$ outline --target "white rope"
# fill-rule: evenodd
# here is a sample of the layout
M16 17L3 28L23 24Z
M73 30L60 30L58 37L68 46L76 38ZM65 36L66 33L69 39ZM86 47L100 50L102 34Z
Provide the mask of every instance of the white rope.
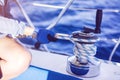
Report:
M81 49L77 49L77 47L74 47L74 54L78 56L79 55L84 56L81 58L85 58L87 60L92 62L93 64L94 62L91 61L97 61L95 62L99 61L105 63L114 65L119 66L120 66L120 63L111 61L112 60L107 61L109 60L105 60L99 59L95 57L94 57L90 55L95 55L96 51L96 47L93 45L88 44L88 46L86 45L87 46L83 45L85 46L79 44L79 43L74 44L76 45ZM57 33L56 36L56 38L65 40L69 40L73 42L75 40L76 41L80 41L80 39L71 38L71 35L67 34ZM120 37L117 41L116 45L111 54L111 59L112 57L115 52L117 48L120 43ZM93 40L93 42L97 41L96 42L99 40L104 40L108 41L108 39L100 39L96 40ZM81 41L89 42L87 40L81 39ZM82 52L86 54L79 54L77 53ZM84 50L83 48L84 46Z
M63 15L67 10L70 6L72 4L73 0L69 0L68 2L63 9L57 18L51 25L46 28L46 29L50 29L54 27L56 25ZM26 13L22 6L18 0L16 0L16 2L21 11L25 17L27 21L31 27L35 28L35 27L30 19ZM50 52L47 47L48 46L44 45L43 46L46 50L46 51Z
M29 24L31 26L29 27L35 28L35 27L29 17L26 12L23 8L19 1L20 0L15 0L15 1L17 4L20 10Z
M55 5L45 4L37 3L33 2L32 5L37 6L50 8L59 9L63 9L65 7L61 6L57 6ZM96 9L92 8L80 8L78 7L74 8L76 7L72 7L68 9L73 10L91 10L89 11L94 10L96 11ZM101 9L105 12L116 12L116 13L120 12L120 10L118 9Z
M35 28L35 27L27 14L18 0L15 0L15 1L17 4L20 10L29 24L31 26L29 27ZM47 52L50 52L46 45L44 43L43 46Z
M116 50L118 47L120 43L120 36L117 42L112 51L109 58L109 61L111 61L113 56L114 55Z
M65 6L60 13L55 21L47 27L47 29L51 29L52 28L57 24L64 14L68 9L74 0L69 0Z
M82 59L83 58L94 64L94 60L95 62L99 61L103 63L112 64L113 65L120 66L120 63L106 60L99 59L95 57L93 57L96 53L96 46L94 44L90 45L91 44L85 45L84 46L80 44L79 43L75 43L76 46L77 44L77 47L74 47L74 54L78 56L81 55L79 56L83 56ZM71 38L71 35L67 34L57 33L56 36L56 38L65 40L69 40L73 42L75 41L73 40L78 41L80 40L80 39ZM119 39L116 45L118 46L119 43L120 45L120 37ZM84 53L86 54L79 54L80 52ZM116 49L111 53L113 54L114 53ZM98 39L100 40L104 40L104 39ZM85 39L82 40L82 38L81 41L84 41L84 40ZM96 41L98 40L94 40L94 42ZM85 40L87 42L89 41ZM106 40L108 39L105 39L105 41ZM82 57L78 57L80 58ZM78 50L77 48L78 47ZM84 47L84 50L83 48Z
M94 56L96 53L96 47L93 42L93 44L88 44L80 43L75 41L74 44L74 53L80 63L88 63L88 61L92 63L93 61L92 62L90 58L94 57ZM93 62L93 64L94 64L94 63Z
M101 39L87 39L89 40L84 39L80 39L71 37L72 35L60 33L56 33L56 36L54 36L58 39L68 40L72 41L70 40L75 41L88 42L93 42L93 43Z
M93 64L94 65L95 65L99 62L100 62L113 65L118 66L120 66L120 63L106 60L99 59L93 56L96 54L97 47L93 44L81 44L77 42L75 42L74 47L74 53L78 60L77 62L86 63L85 62L87 61ZM119 38L119 42L118 42L120 45L120 40ZM117 47L114 47L117 48L118 46L118 45L117 43ZM115 50L117 49L114 49L113 53ZM77 64L78 64L79 63L77 63Z
M80 41L78 40L80 39L75 38L71 38L71 35L62 33L56 33L56 36L54 36L58 39L69 40L73 39L72 40ZM111 43L111 41L115 43L117 43L118 39L116 38L111 39L105 38L100 38L102 37L98 38L97 40L92 39L94 40L91 39L92 42L101 41L108 41L106 42L110 41ZM83 41L87 42L89 40L81 39L80 40Z

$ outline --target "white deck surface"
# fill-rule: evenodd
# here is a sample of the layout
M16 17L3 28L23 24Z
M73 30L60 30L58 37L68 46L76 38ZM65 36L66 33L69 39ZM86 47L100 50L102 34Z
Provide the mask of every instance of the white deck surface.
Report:
M32 65L42 68L58 72L64 74L70 75L70 74L66 72L67 58L69 57L67 56L56 54L51 54L53 53L44 52L35 50L31 50L30 48L30 52L32 53L32 60L31 65ZM116 66L111 64L102 63L101 66L100 75L96 77L90 78L82 78L82 79L87 80L120 80L120 66ZM73 74L72 76L74 76ZM81 77L79 78L81 79Z

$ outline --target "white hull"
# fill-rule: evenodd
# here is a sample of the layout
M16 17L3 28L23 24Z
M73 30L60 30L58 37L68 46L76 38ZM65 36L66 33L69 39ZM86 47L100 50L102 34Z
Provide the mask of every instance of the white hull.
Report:
M100 72L99 76L94 77L90 78L84 78L74 75L72 75L66 72L67 60L68 56L56 54L47 52L40 51L29 49L32 55L32 60L31 65L35 65L34 66L50 70L64 74L70 75L76 77L81 78L79 79L90 80L120 80L120 66L118 66L111 64L105 63L103 62L101 63Z

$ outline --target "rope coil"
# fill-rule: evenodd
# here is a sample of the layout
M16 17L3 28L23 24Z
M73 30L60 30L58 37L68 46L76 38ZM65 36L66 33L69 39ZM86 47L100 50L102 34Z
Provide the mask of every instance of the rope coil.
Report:
M87 33L88 34L80 32L76 31L78 32L74 32L71 37L74 38L80 39L78 40L80 41L73 39L70 40L74 43L74 47L73 51L76 57L78 62L81 64L87 64L89 62L93 64L95 64L93 60L92 62L92 56L93 58L96 53L96 51L97 47L94 45L95 41L97 41L96 35L95 37L93 34Z
M66 34L57 33L56 36L56 38L64 40L69 40L73 42L75 45L74 41L80 41L80 40L85 42L89 41L88 40L76 38L72 37L72 35ZM103 63L112 64L110 65L120 66L120 63L106 60L100 59L93 56L94 57L90 56L90 55L89 53L87 57L86 55L87 60L92 62L93 61L99 62L98 61ZM96 42L102 39L97 38L99 39L91 39L90 38L91 42ZM76 65L80 65L78 61L75 60L77 59L73 60L73 62L72 63ZM96 49L92 47L91 47L89 48ZM89 44L88 43L88 45L89 45ZM74 48L75 50L75 47ZM86 51L87 51L87 50L86 49ZM94 51L94 50L93 49L93 51ZM96 52L96 51L95 50L95 52ZM74 53L75 55L75 52ZM75 61L76 61L76 62L75 63Z

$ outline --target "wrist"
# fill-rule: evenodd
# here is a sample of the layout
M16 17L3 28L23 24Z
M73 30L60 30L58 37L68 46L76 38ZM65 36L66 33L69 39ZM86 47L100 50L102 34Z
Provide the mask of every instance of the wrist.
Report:
M30 27L25 27L23 35L28 36L32 36L34 32L35 29Z

